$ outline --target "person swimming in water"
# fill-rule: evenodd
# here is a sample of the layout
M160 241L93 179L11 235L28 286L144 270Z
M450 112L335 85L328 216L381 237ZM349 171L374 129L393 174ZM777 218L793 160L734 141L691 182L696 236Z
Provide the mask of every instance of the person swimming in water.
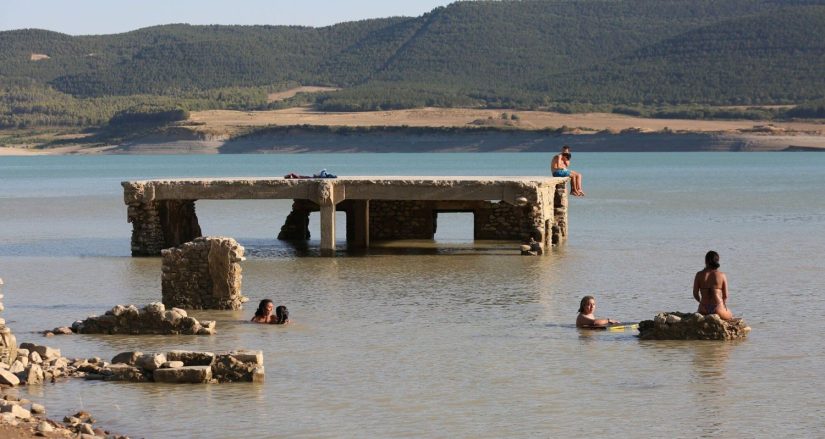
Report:
M596 307L596 302L594 297L589 295L583 297L580 302L579 313L576 320L576 326L580 328L587 328L604 327L611 324L616 324L620 322L618 321L607 318L599 319L594 316L594 314Z
M696 312L705 315L717 314L723 320L729 320L733 319L733 314L727 307L726 303L728 298L728 287L726 274L718 270L720 266L719 261L719 254L714 251L708 251L705 257L705 268L696 273L693 286L693 297L700 303Z
M276 308L275 313L274 320L270 323L275 324L284 325L289 323L289 313L287 307L283 305L281 305Z
M273 315L274 304L272 300L268 299L264 299L260 301L258 308L255 312L255 314L251 320L251 322L256 323L260 323L265 324L270 323L274 323L275 319Z

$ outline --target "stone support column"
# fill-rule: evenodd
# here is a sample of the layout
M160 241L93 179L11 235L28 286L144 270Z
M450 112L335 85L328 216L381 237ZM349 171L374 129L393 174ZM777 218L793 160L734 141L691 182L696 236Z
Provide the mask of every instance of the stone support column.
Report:
M321 245L321 253L325 256L330 256L334 255L336 249L335 236L335 216L336 210L334 205L322 205L320 209Z
M310 239L309 222L310 213L318 210L318 206L314 203L308 200L297 199L293 201L292 209L281 228L277 239L291 241L302 241Z
M155 256L160 255L162 249L175 246L201 236L201 232L195 212L195 200L155 200L155 187L135 182L123 182L124 192L124 201L127 206L127 221L132 224L131 249L132 256Z
M165 246L165 240L157 205L155 202L135 202L129 204L127 210L127 221L132 224L131 245L131 252L132 256L157 256Z
M318 183L315 202L320 206L321 252L322 256L334 256L336 248L335 235L335 223L336 203L343 200L343 194L336 194L336 187L331 181L320 181Z
M568 232L568 200L567 183L566 181L557 185L554 195L553 212L555 225L553 229L552 244L560 244L567 240Z

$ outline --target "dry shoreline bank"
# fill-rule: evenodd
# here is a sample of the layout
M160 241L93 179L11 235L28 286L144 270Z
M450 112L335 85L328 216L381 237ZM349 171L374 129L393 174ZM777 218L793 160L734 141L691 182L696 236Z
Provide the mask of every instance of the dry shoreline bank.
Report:
M569 144L579 151L748 151L825 150L825 122L768 122L752 121L651 119L605 113L565 114L548 112L430 108L372 112L330 113L316 112L303 107L280 110L252 112L218 110L193 113L187 122L113 145L83 143L82 137L77 142L45 147L37 142L0 147L0 155L65 154L201 154L236 153L367 152L538 152L555 151L563 144Z

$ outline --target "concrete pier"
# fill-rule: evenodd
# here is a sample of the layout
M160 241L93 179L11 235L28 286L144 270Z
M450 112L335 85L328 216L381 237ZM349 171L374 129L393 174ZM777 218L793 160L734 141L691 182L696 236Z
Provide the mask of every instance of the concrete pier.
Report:
M279 239L304 240L309 238L308 219L311 212L320 212L322 254L333 255L336 248L335 216L338 211L346 211L348 247L368 249L371 241L394 239L433 239L437 226L437 212L472 212L474 216L474 239L506 239L521 240L530 235L547 246L563 242L567 236L567 203L566 178L544 177L437 177L365 176L329 179L239 178L127 181L122 183L129 222L133 224L132 239L132 256L158 256L162 249L176 246L201 236L201 231L195 211L196 200L247 199L293 199L293 208L279 234Z

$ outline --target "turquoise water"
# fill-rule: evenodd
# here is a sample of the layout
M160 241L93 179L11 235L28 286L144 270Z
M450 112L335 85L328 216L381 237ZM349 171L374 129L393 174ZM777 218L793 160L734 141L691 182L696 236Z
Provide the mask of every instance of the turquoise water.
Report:
M205 233L235 236L247 249L243 290L254 302L267 296L288 306L297 323L282 329L244 324L253 312L198 312L197 317L218 320L218 335L210 338L79 336L43 339L35 331L66 324L122 303L143 304L160 299L160 263L156 258L129 258L129 232L120 184L121 180L164 177L279 176L291 172L310 174L323 168L340 175L547 175L549 154L371 154L186 156L0 157L0 276L5 280L5 317L20 341L42 342L62 349L65 356L111 356L125 350L253 348L265 351L267 378L265 385L170 386L70 381L27 389L32 399L44 402L55 419L82 407L92 412L105 428L139 437L226 437L254 430L264 437L431 437L570 436L584 434L752 437L819 436L824 398L815 386L825 378L825 350L817 317L825 313L825 233L825 153L575 153L572 167L583 172L586 197L570 199L570 241L545 258L520 258L508 243L473 243L469 218L459 215L440 216L436 241L408 243L411 249L332 258L301 257L302 253L274 240L291 204L287 201L199 201L198 214ZM696 309L689 286L708 249L718 250L731 285L730 307L754 328L743 343L640 342L630 334L589 334L570 328L581 295L596 294L599 314L622 320L650 319L657 311Z

